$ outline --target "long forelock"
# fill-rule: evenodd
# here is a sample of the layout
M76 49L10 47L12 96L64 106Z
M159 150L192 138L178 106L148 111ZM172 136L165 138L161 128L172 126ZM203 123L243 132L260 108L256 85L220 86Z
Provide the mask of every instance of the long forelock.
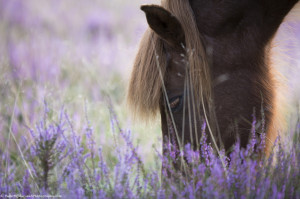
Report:
M129 105L135 116L137 116L142 119L146 119L153 118L159 109L160 101L161 103L163 82L167 66L166 61L166 55L164 51L163 42L149 27L142 39L134 64L129 85L127 100ZM189 70L193 87L195 98L199 99L203 97L204 101L209 102L211 101L211 86L210 73L206 54L196 23L193 12L188 1L178 0L162 0L162 6L173 14L181 23L185 33L186 43L186 48L189 66Z

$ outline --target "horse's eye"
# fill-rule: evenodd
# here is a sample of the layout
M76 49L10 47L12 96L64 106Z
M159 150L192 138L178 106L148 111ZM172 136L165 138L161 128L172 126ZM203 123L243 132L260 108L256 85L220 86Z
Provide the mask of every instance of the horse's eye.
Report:
M181 108L182 104L182 96L177 96L175 97L174 97L169 100L171 110L173 111L171 112L175 112L177 111Z

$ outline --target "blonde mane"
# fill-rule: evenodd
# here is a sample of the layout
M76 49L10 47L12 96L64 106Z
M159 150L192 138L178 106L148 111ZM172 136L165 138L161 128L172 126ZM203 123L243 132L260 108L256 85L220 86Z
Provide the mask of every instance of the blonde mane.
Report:
M167 66L166 61L166 56L164 52L163 42L149 27L141 41L139 49L134 64L130 80L128 92L127 101L134 115L142 119L146 119L153 118L159 109L159 105L162 99L162 89L163 83L159 73L159 69L164 78ZM207 103L211 102L211 85L210 72L206 54L196 23L193 12L188 1L184 0L162 0L162 4L161 6L170 11L180 22L185 33L187 57L189 65L189 72L194 92L195 98L201 101L201 97L203 97L203 101ZM211 115L209 108L212 106L209 105L206 111ZM159 67L157 67L157 63L159 63Z

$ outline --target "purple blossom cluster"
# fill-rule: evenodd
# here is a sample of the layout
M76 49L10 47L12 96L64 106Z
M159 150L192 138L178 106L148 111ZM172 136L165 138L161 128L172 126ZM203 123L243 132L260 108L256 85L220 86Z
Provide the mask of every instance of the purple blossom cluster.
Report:
M33 195L44 194L59 195L63 197L86 198L300 198L300 177L300 152L299 133L295 133L292 142L292 146L289 150L285 149L284 144L278 140L277 147L269 157L258 155L261 148L263 133L258 139L253 129L252 132L253 138L246 149L241 149L238 141L228 157L222 150L219 157L211 144L207 143L206 124L202 128L202 135L199 150L194 151L190 145L186 145L184 150L180 151L185 169L175 169L173 163L176 158L171 151L166 156L157 151L156 162L162 162L163 171L158 167L150 169L146 169L139 152L139 148L134 145L130 131L122 129L112 108L109 108L111 115L111 121L115 140L112 155L106 158L101 146L97 146L94 137L95 133L88 120L83 134L74 131L73 124L65 110L62 110L56 120L51 119L49 110L46 104L44 114L34 128L27 127L31 137L27 138L23 137L21 145L22 156L16 157L8 152L1 152L0 183L0 194L5 195L11 194Z
M76 108L83 98L97 106L102 106L102 101L106 93L112 94L114 99L120 102L125 90L122 75L128 68L131 62L131 58L134 54L134 48L138 40L130 31L138 29L140 20L131 23L130 27L123 25L124 15L126 15L125 6L132 3L123 2L118 13L113 12L114 8L109 1L87 2L83 0L79 0L75 3L71 0L58 1L58 0L49 1L29 0L25 2L21 0L0 0L0 94L1 98L0 109L0 142L6 143L0 146L0 154L7 154L8 150L16 152L18 143L22 136L28 137L30 133L24 130L24 126L32 126L38 121L43 112L43 101L47 100L53 107L53 112L58 111L62 104L67 104L73 118L81 118L82 111ZM75 121L74 131L79 130L80 122ZM104 132L108 128L104 124L100 127L96 126L94 128L102 128ZM124 26L120 32L119 28L120 24ZM39 129L42 129L42 124L39 124ZM15 142L11 134L15 137Z

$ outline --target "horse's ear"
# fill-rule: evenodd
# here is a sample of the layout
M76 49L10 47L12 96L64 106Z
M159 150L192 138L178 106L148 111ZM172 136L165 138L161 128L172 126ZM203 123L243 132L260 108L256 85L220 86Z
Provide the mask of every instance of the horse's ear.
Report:
M143 5L145 6L141 6L141 10L143 10L144 11L146 15L147 21L151 29L160 37L170 45L173 47L177 47L182 45L181 44L185 45L185 35L182 27L180 23L177 18L170 13L170 12L159 6L153 5Z

